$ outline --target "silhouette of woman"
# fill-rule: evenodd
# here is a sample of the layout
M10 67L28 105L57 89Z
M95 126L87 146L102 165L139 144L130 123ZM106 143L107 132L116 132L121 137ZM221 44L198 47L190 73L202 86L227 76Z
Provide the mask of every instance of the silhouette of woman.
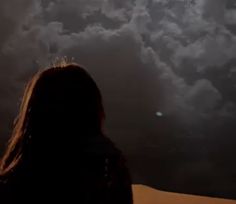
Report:
M35 75L27 85L23 98L19 114L16 120L12 136L5 153L1 161L0 170L0 195L1 203L35 203L39 202L43 203L52 202L91 204L129 204L133 203L132 199L131 180L122 154L103 133L102 128L105 116L100 92L96 84L89 74L81 66L74 64L68 64L64 66L56 66L40 72Z

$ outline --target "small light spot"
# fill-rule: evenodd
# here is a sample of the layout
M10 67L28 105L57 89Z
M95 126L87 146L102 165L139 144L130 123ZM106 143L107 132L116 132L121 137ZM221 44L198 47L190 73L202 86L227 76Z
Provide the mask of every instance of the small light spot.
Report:
M156 116L158 117L162 117L163 115L163 113L161 112L156 112Z

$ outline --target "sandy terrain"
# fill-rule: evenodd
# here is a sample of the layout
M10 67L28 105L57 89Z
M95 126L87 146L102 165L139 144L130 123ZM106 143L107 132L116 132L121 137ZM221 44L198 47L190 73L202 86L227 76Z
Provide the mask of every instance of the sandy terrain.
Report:
M140 185L134 185L133 188L134 200L134 204L236 204L236 199L235 201L215 198L211 198L207 197L190 195L180 194L176 193L164 192L153 189L146 186Z

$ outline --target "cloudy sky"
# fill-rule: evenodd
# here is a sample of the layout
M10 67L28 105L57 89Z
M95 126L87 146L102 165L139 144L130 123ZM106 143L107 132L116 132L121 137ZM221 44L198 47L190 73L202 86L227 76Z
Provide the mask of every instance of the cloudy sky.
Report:
M233 156L236 152L236 125L236 5L235 0L50 0L11 0L1 0L0 15L1 32L0 37L0 120L1 150L10 133L12 122L17 112L23 88L27 80L38 70L48 65L57 57L65 56L85 66L96 80L103 93L105 107L107 114L106 132L125 153L135 183L142 183L157 188L181 192L212 195L235 198L236 184L236 167Z

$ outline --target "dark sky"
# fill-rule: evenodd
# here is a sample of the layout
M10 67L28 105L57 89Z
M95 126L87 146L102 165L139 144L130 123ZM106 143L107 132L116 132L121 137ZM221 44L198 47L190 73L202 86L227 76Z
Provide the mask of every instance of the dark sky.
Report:
M234 156L236 152L236 41L236 0L51 0L10 0L1 0L0 15L1 30L0 35L0 122L1 148L8 137L12 126L12 121L16 114L25 82L39 69L44 67L57 57L65 56L85 66L94 77L102 91L107 115L106 132L124 152L127 158L135 183L141 183L161 189L181 192L212 195L236 198L236 166ZM156 117L156 112L162 112L162 117Z

